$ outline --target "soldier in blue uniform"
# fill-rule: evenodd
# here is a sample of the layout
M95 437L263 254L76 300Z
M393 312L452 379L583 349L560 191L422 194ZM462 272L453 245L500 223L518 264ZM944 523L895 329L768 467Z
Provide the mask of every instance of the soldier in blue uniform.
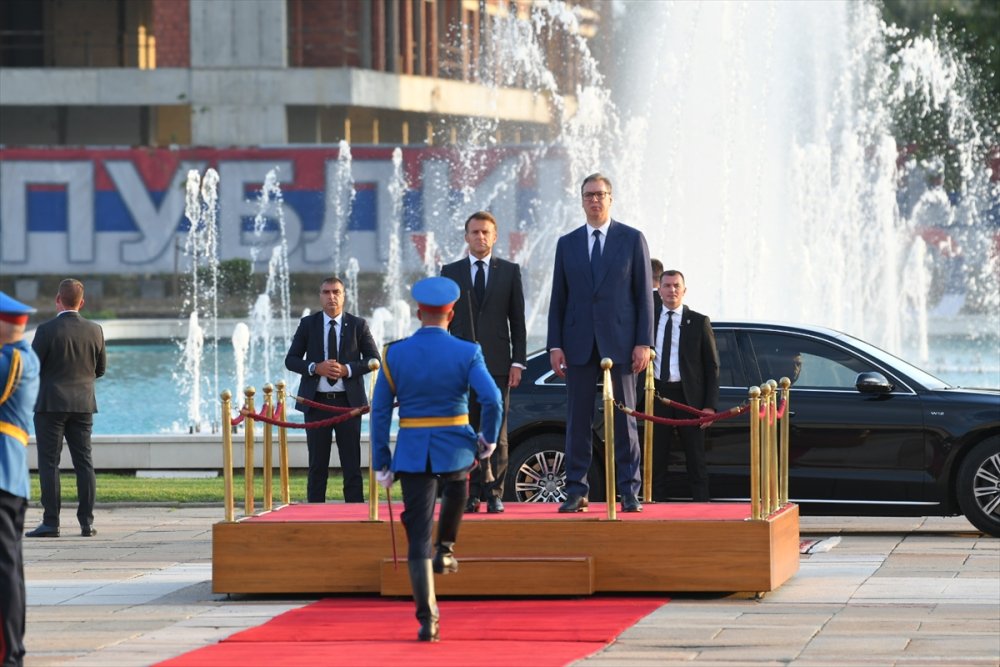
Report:
M0 666L11 667L23 665L26 604L22 548L23 529L30 490L27 460L28 430L32 424L34 403L38 392L40 363L32 348L23 338L29 315L35 310L0 291L0 402L0 631Z
M373 464L379 484L388 489L396 475L401 481L404 510L401 517L408 539L408 567L419 626L419 641L437 641L439 637L438 613L432 573L447 574L459 569L453 550L468 494L467 478L477 456L487 460L496 446L502 411L501 395L487 368L479 345L449 335L447 327L460 294L459 286L449 278L433 277L420 280L411 288L422 326L412 337L387 345L373 398L371 417L371 438L373 446ZM478 437L468 423L469 386L475 391L482 410ZM439 483L442 488L436 551L431 559L434 506ZM394 454L390 451L389 440L393 403L399 401L399 427Z

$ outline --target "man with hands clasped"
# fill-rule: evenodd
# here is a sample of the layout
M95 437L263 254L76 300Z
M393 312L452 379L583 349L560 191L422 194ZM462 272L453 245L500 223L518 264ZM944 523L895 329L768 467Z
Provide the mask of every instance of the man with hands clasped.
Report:
M458 570L454 548L467 497L467 477L476 459L488 459L495 448L501 420L501 394L487 368L479 345L449 335L447 328L461 290L454 281L443 276L420 279L411 290L422 327L410 337L386 346L372 401L371 437L376 478L381 487L390 488L396 475L400 479L404 509L401 517L408 539L408 567L419 626L419 641L439 641L439 626L433 574L447 574ZM469 387L474 391L482 411L478 436L469 423ZM394 454L389 448L393 402L399 402L399 425ZM432 544L434 508L439 483L442 491L437 540Z

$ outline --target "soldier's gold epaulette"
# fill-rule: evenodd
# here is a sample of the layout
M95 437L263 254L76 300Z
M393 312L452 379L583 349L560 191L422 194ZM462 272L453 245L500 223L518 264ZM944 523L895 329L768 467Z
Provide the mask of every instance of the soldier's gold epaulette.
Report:
M393 395L396 395L396 390L395 383L390 370L388 362L388 353L390 346L391 346L405 339L399 339L384 344L382 351L382 363L381 367L382 375L388 383L391 391Z

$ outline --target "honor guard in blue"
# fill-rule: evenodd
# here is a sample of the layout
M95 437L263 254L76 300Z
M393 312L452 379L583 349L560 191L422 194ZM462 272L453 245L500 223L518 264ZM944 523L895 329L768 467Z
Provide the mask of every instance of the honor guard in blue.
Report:
M0 291L0 405L0 630L0 666L23 666L26 604L22 548L24 524L30 489L27 459L27 445L39 383L40 362L30 345L23 339L28 317L35 310Z
M477 458L487 460L495 448L501 420L502 402L500 393L488 370L479 345L451 336L447 329L461 291L455 281L440 276L420 280L411 288L422 327L410 337L386 346L373 397L371 419L373 458L379 484L388 489L397 475L401 481L404 510L401 517L408 539L408 567L419 626L419 641L437 641L439 636L438 612L432 573L447 574L459 569L453 550L467 498L467 477ZM481 429L478 436L468 423L469 386L474 390L481 408ZM390 449L390 427L395 400L399 402L399 426L394 453ZM432 546L434 506L439 484L442 493L437 538Z

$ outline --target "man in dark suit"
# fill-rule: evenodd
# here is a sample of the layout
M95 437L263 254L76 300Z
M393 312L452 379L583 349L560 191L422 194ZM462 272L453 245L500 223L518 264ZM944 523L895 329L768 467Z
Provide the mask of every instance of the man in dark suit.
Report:
M654 386L658 396L712 413L716 412L719 394L719 359L714 335L709 317L681 305L687 289L683 274L676 270L668 270L661 275L659 289L663 304L661 311L656 313L654 325L655 333ZM675 427L656 425L653 432L653 499L659 501L668 500L668 456L671 442L678 436L685 452L685 459L693 500L697 502L708 502L710 498L704 443L704 429L698 426L683 426ZM675 419L690 419L693 415L655 401L654 413L658 416Z
M69 449L75 473L79 501L77 515L83 537L96 535L93 512L96 492L96 482L91 453L93 414L97 412L94 381L105 374L106 366L106 348L102 327L81 317L79 311L84 303L84 286L79 280L65 279L60 283L56 299L58 316L38 326L31 344L41 363L40 386L35 406L34 424L37 444L43 523L25 535L29 537L59 537L61 496L59 465L64 436Z
M441 275L455 281L460 287L460 297L454 308L455 314L448 330L457 337L480 344L488 369L503 397L504 409L497 449L489 460L494 481L485 483L482 467L476 467L471 474L466 512L479 512L481 499L486 499L488 513L504 512L502 500L508 460L508 449L506 419L509 390L519 385L526 358L526 336L524 298L519 264L495 257L491 251L497 239L497 226L495 218L489 212L481 211L470 215L465 224L465 236L469 249L468 257L442 267ZM479 404L474 395L470 405L470 425L478 431L480 418Z
M297 397L327 405L342 407L361 407L368 404L363 377L369 370L368 361L380 358L376 344L364 319L344 312L345 289L342 280L329 276L322 283L320 292L322 311L301 318L285 359L286 368L302 375ZM308 456L307 503L325 503L333 435L335 435L342 470L345 502L364 502L360 449L361 416L333 425L306 429ZM298 400L295 407L304 413L306 423L327 420L338 414L306 405Z
M586 477L592 460L592 432L595 407L595 389L601 378L600 359L607 356L614 363L611 372L614 398L633 409L636 401L636 375L648 366L652 334L651 266L646 240L640 231L611 219L612 183L600 173L585 177L581 191L587 224L561 237L557 244L548 322L547 346L553 372L566 379L567 393L566 475L566 501L559 507L560 512L584 511L588 503L589 484ZM614 417L616 474L623 512L641 512L638 496L640 484L640 452L635 419L617 410Z
M659 292L659 279L664 270L662 262L658 259L652 257L651 262L652 288L653 306L653 313L658 313L662 305L662 301ZM640 388L644 386L644 380L640 377L639 384Z

